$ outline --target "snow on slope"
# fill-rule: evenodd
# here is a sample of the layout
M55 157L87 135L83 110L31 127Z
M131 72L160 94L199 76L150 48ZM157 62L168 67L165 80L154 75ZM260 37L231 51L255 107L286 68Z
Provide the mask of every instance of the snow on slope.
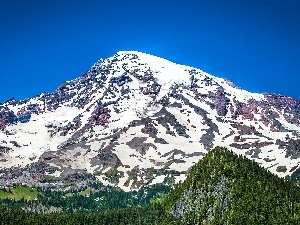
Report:
M149 54L136 51L119 51L116 55L118 59L122 59L122 57L130 55L135 55L138 57L137 61L146 68L151 68L154 76L157 80L158 84L162 85L162 90L168 91L169 89L174 83L186 85L191 85L191 77L187 76L189 70L195 70L202 77L208 77L213 79L217 84L222 86L226 91L229 94L233 95L237 100L242 101L253 99L259 101L264 100L264 94L252 93L233 86L227 79L219 78L204 72L202 70L187 66L174 63L168 60L155 56ZM120 61L124 63L124 62L133 67L132 61L128 58Z
M299 135L300 131L300 120L298 112L300 105L298 101L280 96L252 93L236 87L225 79L219 78L192 67L177 64L155 56L134 51L121 51L107 59L100 59L87 73L72 81L68 81L61 85L52 93L44 93L28 100L6 102L0 109L0 156L2 172L0 170L0 184L17 181L4 179L10 172L4 168L18 167L24 170L23 175L27 171L40 171L29 175L35 179L45 179L52 176L63 181L70 179L71 174L92 173L103 183L118 186L126 190L137 189L143 185L160 182L177 182L184 179L189 168L199 160L214 146L225 146L256 161L274 173L282 177L293 174L300 165ZM17 182L24 182L20 176Z

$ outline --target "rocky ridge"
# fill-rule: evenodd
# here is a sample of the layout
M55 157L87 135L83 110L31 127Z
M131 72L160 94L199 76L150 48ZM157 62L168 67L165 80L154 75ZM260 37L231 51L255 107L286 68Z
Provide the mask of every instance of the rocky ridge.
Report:
M107 59L101 59L84 74L77 79L63 83L54 92L41 94L29 99L18 101L13 98L0 105L0 185L26 184L47 187L64 187L74 185L84 186L96 179L104 183L120 187L125 190L137 189L146 184L179 182L185 178L189 168L193 165L215 146L225 146L256 161L280 177L290 176L299 170L300 154L299 142L300 122L300 101L282 95L250 93L237 87L228 80L210 75L198 69L173 63L167 60L143 53L132 51L122 51Z

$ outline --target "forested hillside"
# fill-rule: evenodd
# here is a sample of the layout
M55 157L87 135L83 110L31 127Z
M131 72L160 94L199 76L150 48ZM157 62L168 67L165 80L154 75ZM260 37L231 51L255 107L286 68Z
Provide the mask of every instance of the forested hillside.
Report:
M175 188L168 194L168 188L161 186L157 186L152 189L143 190L143 192L127 193L107 187L101 186L79 193L39 193L37 201L48 209L52 206L62 210L56 213L34 212L34 201L2 200L2 207L0 211L1 224L111 224L217 224L300 224L300 188L290 182L276 176L266 170L253 161L237 155L225 148L217 147L212 150L198 163L192 167L186 180ZM97 202L94 197L97 193L101 196Z
M225 148L217 147L211 151L197 164L192 169L187 179L174 190L167 198L165 202L166 209L177 218L181 220L183 224L300 224L300 188L285 180L276 176L252 161L243 156L239 156L230 151Z

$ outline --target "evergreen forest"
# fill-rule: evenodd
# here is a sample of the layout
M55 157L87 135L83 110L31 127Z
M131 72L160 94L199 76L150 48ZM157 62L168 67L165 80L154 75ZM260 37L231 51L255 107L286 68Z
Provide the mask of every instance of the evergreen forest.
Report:
M43 191L36 188L22 186L1 188L0 193L0 224L6 225L29 224L62 224L66 225L71 224L152 224L209 224L213 225L228 224L281 224L293 225L300 224L300 188L297 184L286 179L280 178L265 169L253 161L222 147L217 147L212 150L201 160L191 168L185 181L178 184L174 187L160 184L144 187L138 191L125 192L119 189L95 183L88 188L79 192L53 191Z

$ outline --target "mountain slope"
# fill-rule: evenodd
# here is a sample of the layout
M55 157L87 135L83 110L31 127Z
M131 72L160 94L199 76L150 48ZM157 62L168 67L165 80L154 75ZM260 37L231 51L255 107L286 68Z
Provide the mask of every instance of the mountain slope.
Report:
M300 220L300 188L279 178L254 162L242 156L238 156L224 148L216 147L191 169L191 172L185 181L181 184L169 195L165 201L167 209L184 224L299 224Z
M73 202L61 213L35 213L0 207L0 215L4 224L40 224L42 220L44 224L158 224L208 224L212 225L227 224L235 225L246 224L300 224L300 188L271 173L253 161L237 155L225 148L217 147L208 153L205 157L192 167L188 176L184 182L178 185L165 198L154 200L150 204L138 207L129 207L115 210L120 207L112 202L113 210L101 210L94 213L82 213L82 206L85 205L95 210L94 206L107 207L109 202L94 201L92 196L81 196L81 201ZM120 194L106 192L105 196L113 195L122 196L118 201L125 202L133 198L119 190ZM57 201L47 201L43 203L53 203L58 207L66 207L66 205L57 205ZM47 195L57 198L57 193L50 191ZM92 202L90 206L88 200Z
M272 94L263 94L251 93L234 86L230 81L210 75L198 69L173 63L167 60L143 53L131 51L122 51L107 59L101 59L89 70L77 79L63 83L53 93L43 93L32 98L19 101L12 99L0 105L0 185L23 184L64 189L65 184L76 181L77 188L82 188L90 181L97 179L103 183L120 187L125 190L137 189L146 184L178 182L186 177L186 171L215 146L221 145L229 147L235 152L251 158L281 177L290 176L299 169L300 155L299 141L300 123L300 102L288 97Z

